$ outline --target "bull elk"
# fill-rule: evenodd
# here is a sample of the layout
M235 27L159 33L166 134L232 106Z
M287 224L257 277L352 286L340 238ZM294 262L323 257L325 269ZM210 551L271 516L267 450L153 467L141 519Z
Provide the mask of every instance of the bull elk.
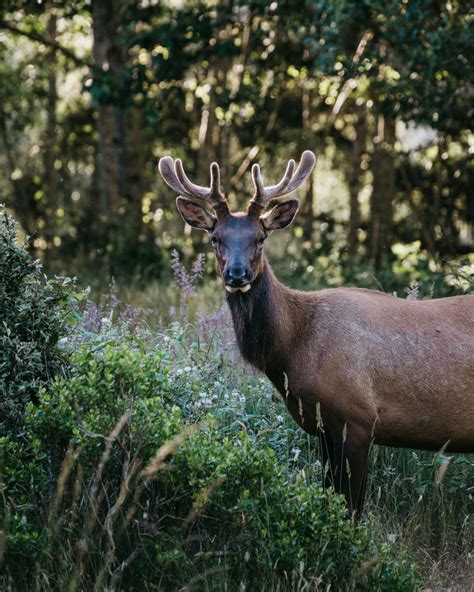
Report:
M320 436L324 466L331 467L325 481L346 497L351 513L360 513L363 505L371 443L436 451L443 447L452 452L474 452L474 296L460 296L421 301L401 299L378 291L353 288L340 288L306 292L289 289L277 280L264 254L263 245L270 232L288 227L298 210L297 199L280 202L267 212L269 202L289 195L304 183L314 168L317 159L311 151L304 151L297 169L294 160L290 160L281 181L273 186L264 186L258 163L252 166L252 175L255 192L245 212L232 213L220 186L220 172L217 162L210 166L210 187L197 186L185 174L181 160L167 156L160 160L159 169L164 181L181 196L175 201L180 214L190 226L209 232L216 257L218 271L224 283L240 352L245 359L266 374L283 397L290 414L307 433ZM208 203L212 212L195 202L196 198Z

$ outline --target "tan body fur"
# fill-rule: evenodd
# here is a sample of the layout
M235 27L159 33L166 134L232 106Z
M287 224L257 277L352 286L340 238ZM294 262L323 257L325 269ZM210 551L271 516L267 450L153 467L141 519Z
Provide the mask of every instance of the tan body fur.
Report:
M290 412L299 425L310 434L320 435L323 452L333 472L326 481L346 495L351 508L360 512L363 504L369 451L372 443L432 450L446 449L455 452L474 452L474 295L422 301L400 299L377 291L351 288L328 289L316 292L302 292L286 288L276 280L267 262L248 294L227 295L233 317L238 343L245 358L266 373L282 395ZM258 334L259 349L248 348L249 335Z
M311 293L292 292L285 300L289 304L288 319L293 327L293 337L286 326L282 340L294 341L285 364L290 393L296 398L300 397L308 414L315 410L317 401L341 423L347 422L362 431L373 432L374 442L379 444L437 450L448 443L448 449L457 452L474 452L474 297L470 296L421 301L405 300L374 291L344 288ZM305 427L314 434L314 422L310 416ZM293 304L295 299L305 304Z

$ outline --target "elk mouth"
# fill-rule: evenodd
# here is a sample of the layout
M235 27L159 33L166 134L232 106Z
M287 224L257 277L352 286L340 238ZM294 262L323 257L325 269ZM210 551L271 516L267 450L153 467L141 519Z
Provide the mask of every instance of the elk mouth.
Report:
M228 292L233 293L241 292L244 293L251 289L251 283L249 282L242 285L237 285L225 284L225 287Z

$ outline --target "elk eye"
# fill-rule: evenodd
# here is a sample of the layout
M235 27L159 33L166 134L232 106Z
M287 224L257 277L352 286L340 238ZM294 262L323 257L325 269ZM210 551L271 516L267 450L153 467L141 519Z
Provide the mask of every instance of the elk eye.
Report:
M266 237L265 236L261 236L257 239L257 242L258 244L262 244L264 242Z
M217 236L213 235L211 237L211 241L214 245L218 243L219 241Z

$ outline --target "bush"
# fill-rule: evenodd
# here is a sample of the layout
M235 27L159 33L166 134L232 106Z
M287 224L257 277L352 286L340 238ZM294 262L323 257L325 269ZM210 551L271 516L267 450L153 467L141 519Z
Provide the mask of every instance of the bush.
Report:
M16 589L29 589L34 581L46 582L49 589L80 589L175 590L187 585L196 589L319 589L348 590L353 589L406 591L415 589L418 580L410 563L391 548L378 549L367 529L348 522L343 498L324 491L304 475L289 476L266 441L208 416L195 425L173 402L195 392L196 375L177 384L173 379L174 358L161 348L144 349L139 341L130 339L120 344L115 342L84 345L72 356L70 374L40 388L37 404L26 406L23 438L2 438L5 461L5 514L9 523L3 584ZM207 390L204 381L197 389Z
M65 371L65 358L58 345L58 340L68 332L68 323L74 313L77 300L81 296L74 293L74 285L72 279L47 280L43 274L40 263L32 259L25 247L17 245L17 235L15 221L0 207L0 394L0 436L21 428L23 410L26 403L35 399L38 389L51 381L52 377Z

